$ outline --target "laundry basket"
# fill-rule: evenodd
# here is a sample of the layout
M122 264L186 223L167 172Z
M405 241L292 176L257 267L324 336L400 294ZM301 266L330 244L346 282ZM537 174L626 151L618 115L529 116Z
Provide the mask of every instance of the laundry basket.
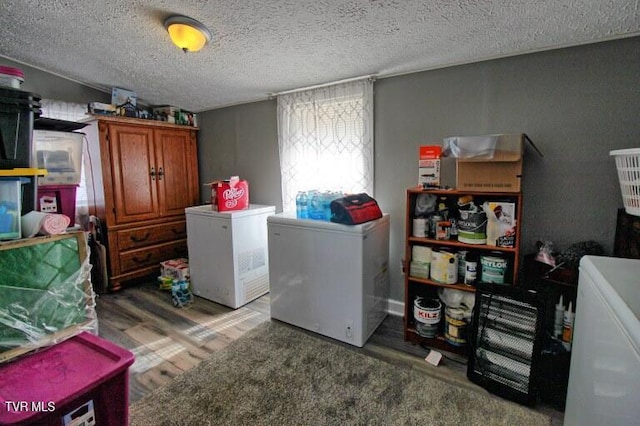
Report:
M626 149L610 151L610 156L615 157L616 164L619 180L623 201L626 212L631 215L640 216L640 148L634 148L630 149Z

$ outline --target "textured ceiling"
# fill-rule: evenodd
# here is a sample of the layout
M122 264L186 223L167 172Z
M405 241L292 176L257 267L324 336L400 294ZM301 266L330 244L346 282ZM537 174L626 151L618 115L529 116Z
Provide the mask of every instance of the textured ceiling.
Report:
M196 111L265 99L270 93L370 74L382 77L537 51L640 35L640 8L638 0L516 0L510 1L464 0L212 0L208 1L186 0L0 0L0 55L5 57L109 92L112 86L135 90L140 101L149 105L168 104ZM200 52L185 54L172 44L163 26L164 19L173 14L182 14L201 21L212 31L213 41Z

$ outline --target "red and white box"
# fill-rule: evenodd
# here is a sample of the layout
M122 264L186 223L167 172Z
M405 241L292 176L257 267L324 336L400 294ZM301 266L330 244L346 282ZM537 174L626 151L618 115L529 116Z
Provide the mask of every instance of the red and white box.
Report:
M249 188L247 180L242 180L237 176L233 176L228 180L216 181L206 184L211 186L211 199L212 209L219 212L242 210L248 209L249 205Z
M178 258L160 262L162 268L161 275L172 278L179 281L185 281L189 280L190 275L189 268L188 259L184 258Z
M441 146L419 146L419 177L418 184L421 186L440 186L440 168Z

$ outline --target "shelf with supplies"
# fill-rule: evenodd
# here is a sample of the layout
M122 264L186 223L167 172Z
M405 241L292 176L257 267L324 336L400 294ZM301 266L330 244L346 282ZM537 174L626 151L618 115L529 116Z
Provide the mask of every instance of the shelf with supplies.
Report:
M465 305L447 305L441 296L443 289L458 290L456 297L472 302L476 291L475 284L481 281L507 285L516 284L519 267L522 196L520 192L500 192L464 191L445 189L426 189L415 187L406 190L405 251L403 265L405 280L404 336L407 341L466 357L468 329L471 321L469 309L465 311Z

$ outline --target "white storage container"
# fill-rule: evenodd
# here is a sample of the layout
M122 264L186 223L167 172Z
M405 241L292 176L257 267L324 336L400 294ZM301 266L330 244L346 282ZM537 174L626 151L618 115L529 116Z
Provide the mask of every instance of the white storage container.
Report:
M388 214L377 220L354 226L315 220L297 219L294 211L268 216L269 272L271 317L293 325L361 348L388 314L389 276L388 272L390 219Z
M235 211L223 212L212 211L211 204L186 208L187 238L189 257L190 278L195 295L235 309L269 292L269 256L267 242L267 217L275 213L275 206L250 204L248 209Z
M569 379L564 422L565 426L598 425L626 425L637 424L640 417L640 406L639 402L640 387L640 260L595 256L583 256L580 262L579 279Z
M33 135L36 157L34 163L39 168L47 169L48 174L38 178L38 185L79 185L81 178L81 171L84 134L75 132L67 132L47 130L34 130Z

